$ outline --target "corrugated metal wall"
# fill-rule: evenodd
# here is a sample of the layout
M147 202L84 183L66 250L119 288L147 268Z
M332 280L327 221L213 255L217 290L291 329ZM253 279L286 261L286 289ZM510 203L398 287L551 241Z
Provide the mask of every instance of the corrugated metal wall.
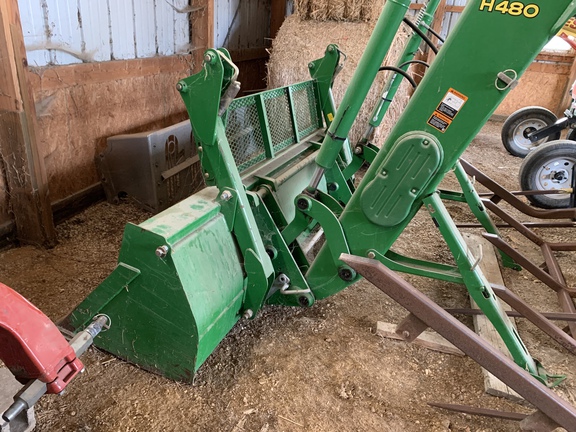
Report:
M447 12L444 16L444 20L443 20L441 33L440 33L443 38L446 38L447 36L456 24L461 14L462 13L451 12ZM467 0L447 0L447 6L464 6L467 4Z
M152 57L158 55L170 55L180 53L185 53L189 50L190 36L189 11L188 0L18 0L28 60L30 66L61 65L85 62Z
M215 2L215 43L216 47L225 47L231 50L236 50L256 48L260 48L268 46L270 19L270 0L219 0Z

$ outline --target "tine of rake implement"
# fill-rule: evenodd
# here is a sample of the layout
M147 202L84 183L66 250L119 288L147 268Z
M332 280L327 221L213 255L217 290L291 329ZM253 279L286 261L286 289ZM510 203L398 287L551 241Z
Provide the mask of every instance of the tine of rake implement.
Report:
M507 420L520 421L526 418L526 414L511 412L501 411L490 409L475 407L466 405L452 404L429 402L428 405L433 407L466 414L477 415L494 418L498 418Z
M342 254L339 259L347 264L386 294L436 331L441 335L535 406L547 416L570 432L576 432L576 409L560 398L552 391L533 377L455 318L413 286L376 260L346 254Z

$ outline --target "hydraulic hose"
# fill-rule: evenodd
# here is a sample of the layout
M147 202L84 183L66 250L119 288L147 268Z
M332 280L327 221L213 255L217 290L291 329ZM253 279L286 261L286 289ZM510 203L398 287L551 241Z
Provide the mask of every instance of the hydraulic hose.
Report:
M438 53L438 49L434 44L428 37L428 36L421 31L412 21L405 17L404 16L403 21L406 25L407 25L422 38L434 53L436 54Z

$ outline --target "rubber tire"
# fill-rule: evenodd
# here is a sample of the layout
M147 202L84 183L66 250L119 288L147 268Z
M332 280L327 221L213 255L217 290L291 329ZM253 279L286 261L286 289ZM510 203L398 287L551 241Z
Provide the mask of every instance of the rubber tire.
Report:
M530 106L521 109L515 112L507 118L502 128L501 134L502 142L507 151L514 156L523 158L527 156L530 151L540 145L546 142L560 139L560 132L544 138L537 143L531 143L526 139L527 143L520 143L515 140L515 134L522 132L517 129L522 127L522 123L529 121L535 121L539 123L543 123L542 128L553 124L557 121L556 115L550 111L542 107L534 106ZM528 131L528 126L523 132Z
M576 129L570 129L570 130L567 135L566 139L572 141L576 141Z
M529 154L524 160L519 171L519 180L522 191L535 190L546 190L545 186L540 183L541 170L557 159L563 159L566 163L571 162L573 166L576 162L576 142L567 140L558 140L549 142L534 149ZM527 199L535 206L546 209L563 208L569 207L570 203L570 196L566 194L557 195L528 195ZM571 165L567 165L567 169L569 174L568 179L560 186L563 188L571 188Z

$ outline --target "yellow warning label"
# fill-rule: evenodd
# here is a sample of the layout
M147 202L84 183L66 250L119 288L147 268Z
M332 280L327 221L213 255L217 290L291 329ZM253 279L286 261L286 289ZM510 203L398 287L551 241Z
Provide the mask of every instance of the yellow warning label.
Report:
M335 116L331 113L328 113L327 116L328 120L331 122L333 121L334 117Z
M469 98L461 93L451 88L450 88L428 121L428 124L443 133L445 132Z
M569 36L571 36L576 37L576 18L572 16L563 27L559 33L559 35L563 33Z

